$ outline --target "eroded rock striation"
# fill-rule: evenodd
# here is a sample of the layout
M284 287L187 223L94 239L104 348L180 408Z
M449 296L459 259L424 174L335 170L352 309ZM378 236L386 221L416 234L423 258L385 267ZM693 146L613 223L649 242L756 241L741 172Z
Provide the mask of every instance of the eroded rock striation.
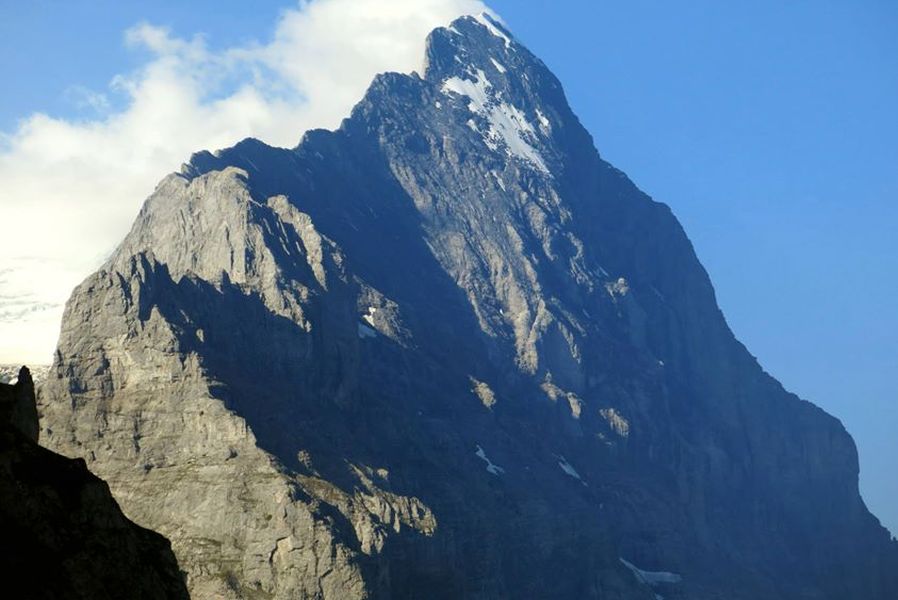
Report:
M712 285L670 208L654 201L599 156L550 71L494 20L465 17L430 34L422 74L381 74L337 131L309 131L295 149L273 148L251 138L218 153L201 152L159 184L113 257L76 289L68 303L56 357L43 392L44 438L56 451L83 458L110 486L129 517L170 537L194 598L500 598L883 599L897 597L898 548L858 496L855 445L838 420L784 390L734 338L716 304Z
M123 515L106 484L88 471L83 460L64 457L38 446L38 423L33 382L29 370L22 366L14 385L0 383L0 557L0 575L4 597L43 600L67 599L112 600L131 598L145 600L171 600L188 598L187 590L168 540L131 522Z

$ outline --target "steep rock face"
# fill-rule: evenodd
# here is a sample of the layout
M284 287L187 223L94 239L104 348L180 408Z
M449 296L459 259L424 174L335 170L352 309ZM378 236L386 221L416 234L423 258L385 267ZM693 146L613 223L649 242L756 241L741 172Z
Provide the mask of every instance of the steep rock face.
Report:
M42 599L113 599L126 598L162 600L188 598L187 591L168 540L153 532L139 527L124 517L105 483L90 473L82 459L69 459L42 448L37 444L38 426L33 383L28 368L22 367L15 385L0 384L0 548L3 591L8 597Z
M338 131L310 131L297 148L285 151L250 139L214 155L203 152L159 184L116 254L73 293L42 402L48 443L63 453L82 457L107 480L130 517L169 536L195 597L405 597L800 598L890 598L898 591L898 548L859 499L855 445L837 420L783 390L734 338L716 304L712 286L675 217L600 158L550 71L495 22L485 16L460 19L429 37L423 75L381 74Z

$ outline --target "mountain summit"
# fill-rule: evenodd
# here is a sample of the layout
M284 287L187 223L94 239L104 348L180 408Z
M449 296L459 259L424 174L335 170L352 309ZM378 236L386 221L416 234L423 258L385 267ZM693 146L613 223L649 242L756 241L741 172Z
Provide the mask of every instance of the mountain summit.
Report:
M65 455L82 457L110 486L128 517L169 537L194 598L336 598L877 599L898 598L898 548L859 498L856 447L838 420L784 390L735 339L717 306L712 285L670 209L643 194L625 175L601 159L552 73L498 22L483 15L461 18L429 35L422 74L380 74L338 131L309 131L295 149L272 148L252 138L214 154L202 152L159 184L111 260L76 289L67 305L59 345L41 400L44 443Z

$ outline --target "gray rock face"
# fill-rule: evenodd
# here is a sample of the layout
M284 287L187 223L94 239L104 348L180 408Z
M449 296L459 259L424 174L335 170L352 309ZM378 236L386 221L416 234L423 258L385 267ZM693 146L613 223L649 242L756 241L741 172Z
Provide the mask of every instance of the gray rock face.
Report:
M0 383L0 559L0 575L4 597L43 600L63 599L114 600L125 598L152 600L187 599L187 590L168 541L154 532L139 527L125 518L104 482L90 473L81 459L69 459L44 449L36 443L38 427L34 388L29 369L21 367L15 385Z
M898 594L898 549L858 496L856 447L837 419L782 389L733 336L715 302L713 288L675 217L602 159L568 106L560 84L541 62L487 17L467 17L430 34L423 75L381 74L338 131L310 131L294 150L271 148L251 138L214 155L204 151L159 184L113 258L75 291L67 306L59 346L42 398L46 443L66 454L83 457L110 485L129 517L170 537L194 598L537 598L891 598Z

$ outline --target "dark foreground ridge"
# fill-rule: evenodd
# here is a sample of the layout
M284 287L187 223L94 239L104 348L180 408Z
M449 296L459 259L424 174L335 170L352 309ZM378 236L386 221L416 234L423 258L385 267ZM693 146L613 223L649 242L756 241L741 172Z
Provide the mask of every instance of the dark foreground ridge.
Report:
M116 600L124 598L163 600L186 599L188 594L168 540L129 521L122 513L105 483L87 470L83 459L69 459L38 446L38 424L33 383L29 370L22 366L15 385L0 384L0 549L0 578L4 597L43 600L57 599Z
M217 154L199 153L179 173L163 178L111 260L76 289L67 305L58 350L42 394L43 436L50 448L85 459L109 484L130 517L170 538L194 598L537 598L801 600L889 600L898 597L898 549L858 495L856 446L837 419L782 389L733 336L716 304L712 285L675 217L599 156L551 72L493 20L466 17L429 35L423 73L379 75L338 131L310 131L296 149L275 149L251 138Z

